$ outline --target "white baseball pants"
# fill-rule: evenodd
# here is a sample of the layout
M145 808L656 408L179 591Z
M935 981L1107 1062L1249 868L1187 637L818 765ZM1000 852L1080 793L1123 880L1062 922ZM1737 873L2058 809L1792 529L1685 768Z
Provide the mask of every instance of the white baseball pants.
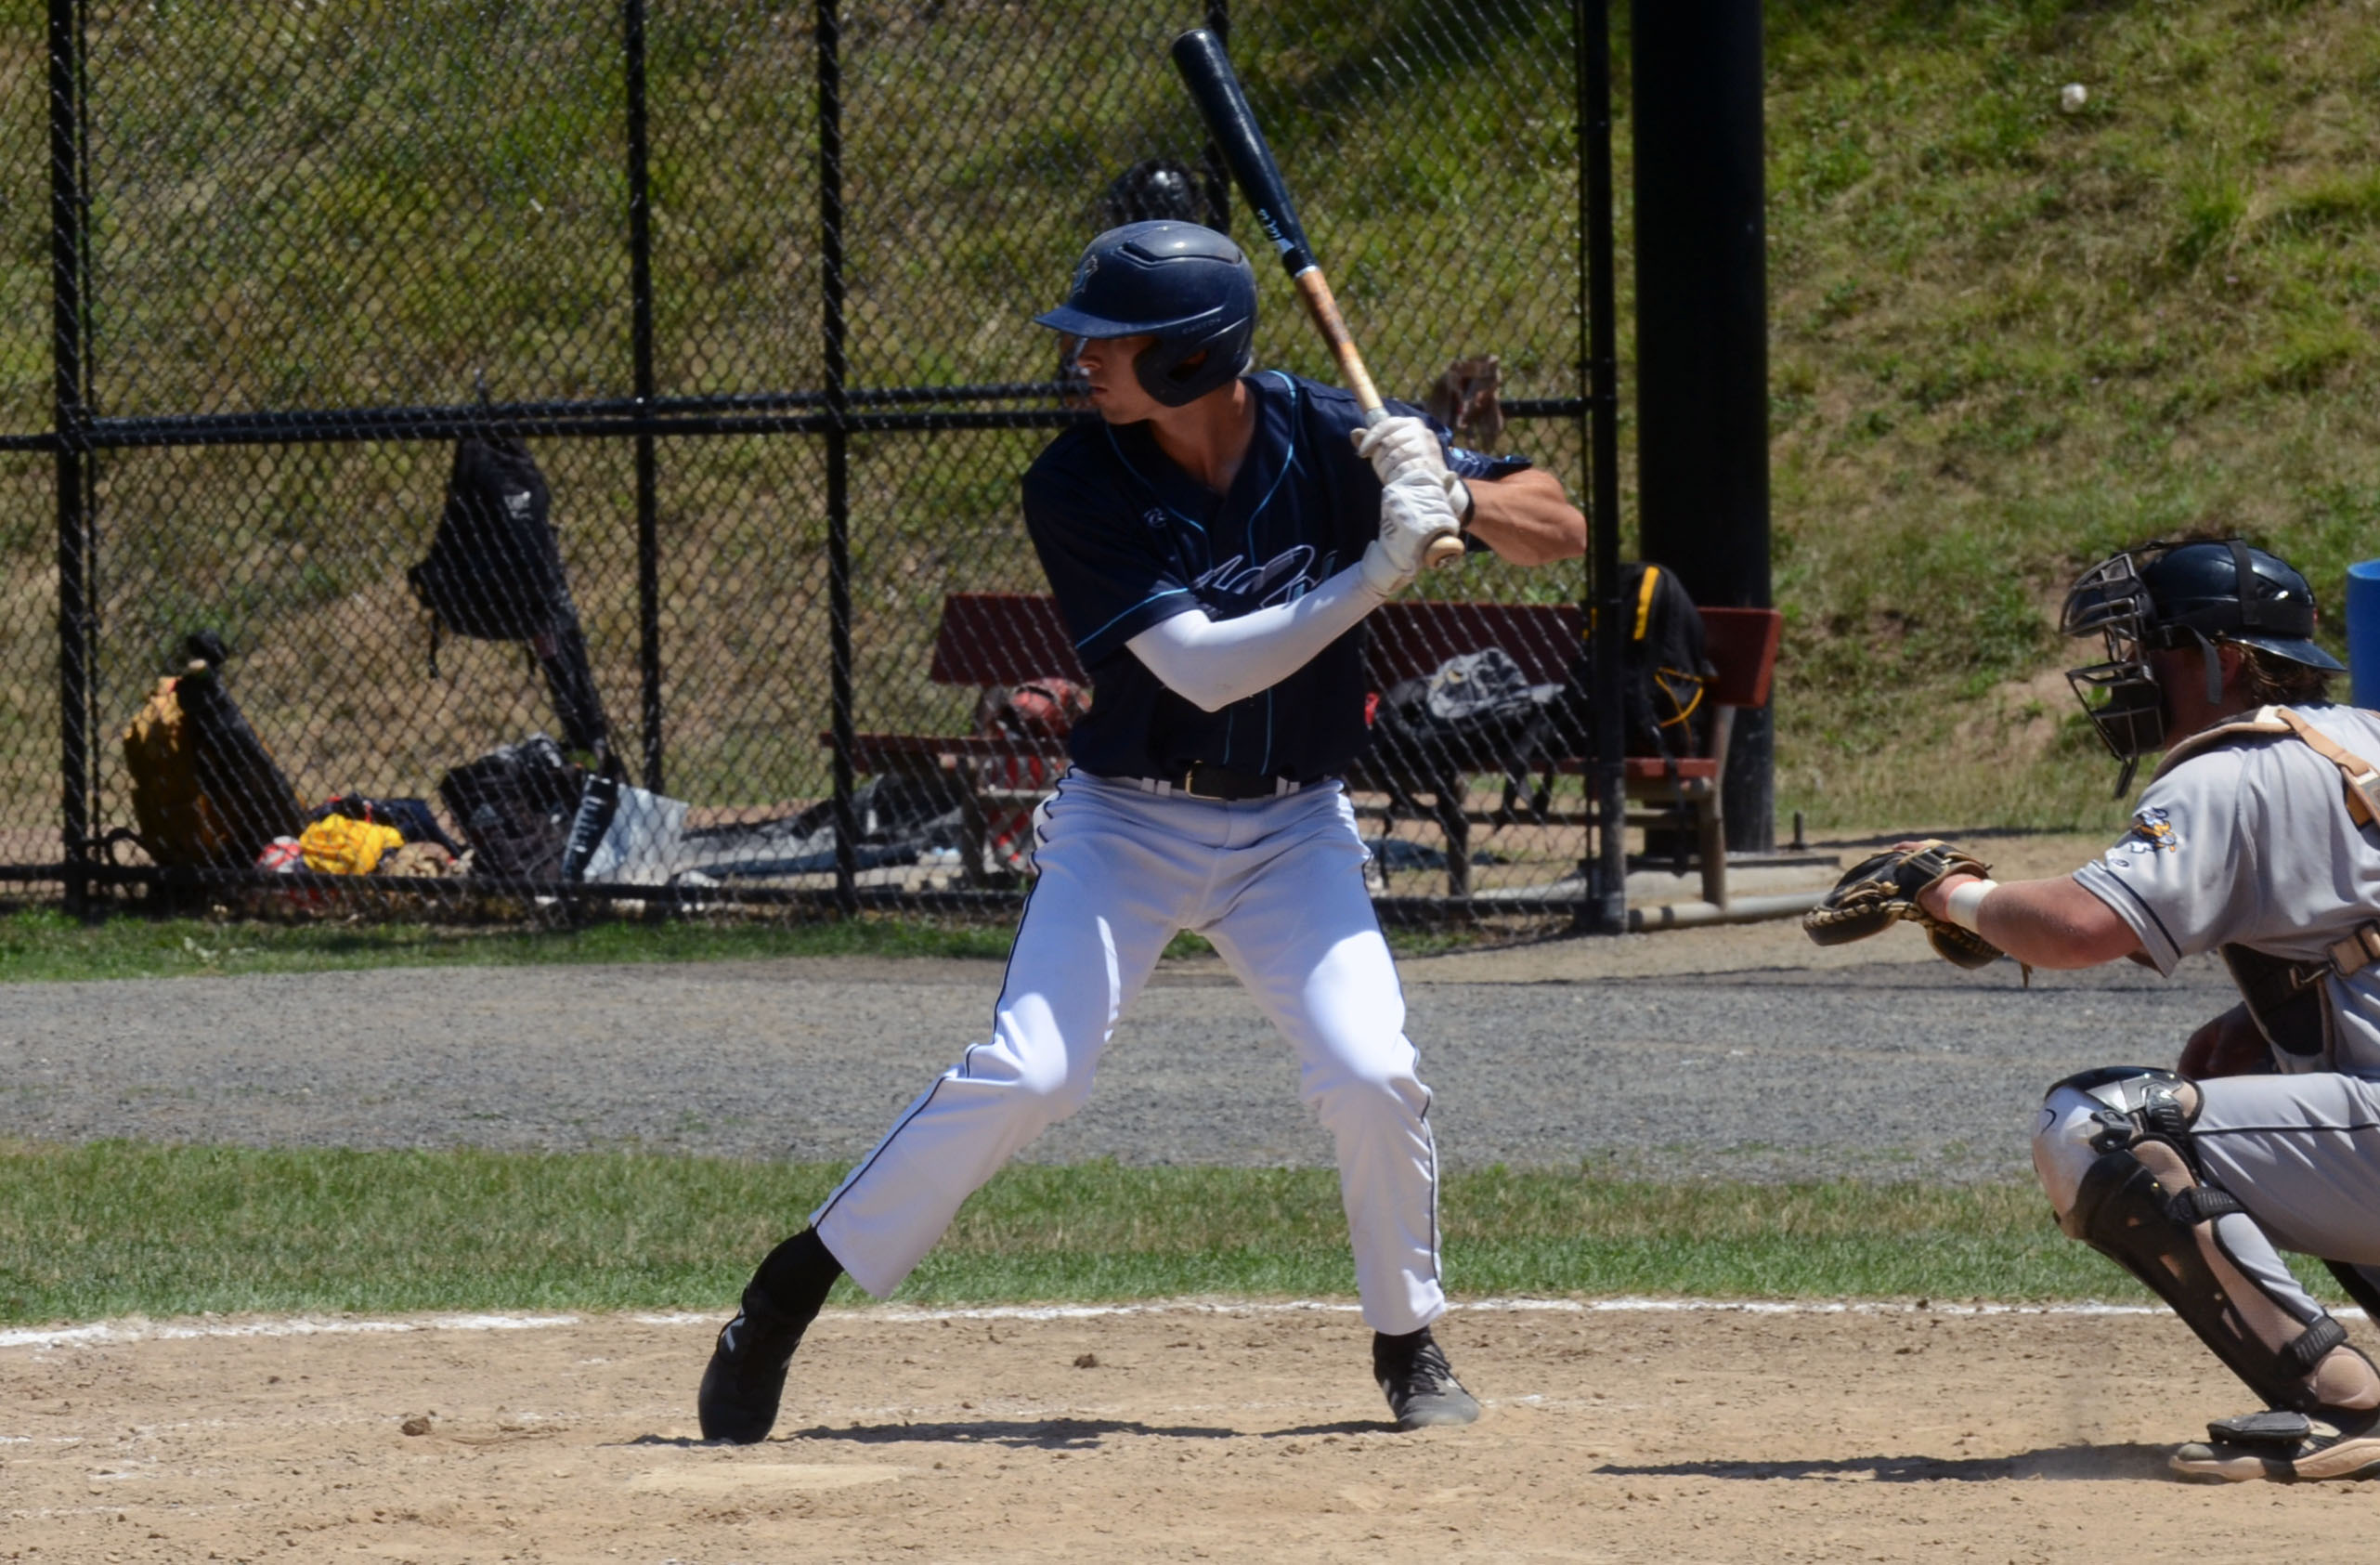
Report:
M1228 803L1156 793L1072 772L1046 807L1034 851L1038 875L1017 932L989 1041L977 1044L917 1099L811 1219L827 1247L860 1285L878 1298L892 1291L943 1232L964 1200L1036 1135L1086 1102L1101 1051L1174 933L1185 928L1205 936L1297 1051L1302 1096L1334 1139L1364 1319L1375 1331L1404 1335L1434 1321L1446 1308L1438 1270L1436 1155L1415 1050L1404 1036L1402 993L1361 878L1365 854L1347 799L1336 784L1314 785L1284 798Z

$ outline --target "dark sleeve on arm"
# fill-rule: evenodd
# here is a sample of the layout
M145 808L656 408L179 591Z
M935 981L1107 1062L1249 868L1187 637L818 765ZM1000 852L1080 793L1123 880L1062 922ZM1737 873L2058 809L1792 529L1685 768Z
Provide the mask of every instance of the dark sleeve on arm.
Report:
M1069 473L1037 464L1024 476L1023 499L1027 528L1080 659L1086 669L1103 661L1143 630L1200 606L1166 561L1155 541L1162 535L1145 524L1117 493Z

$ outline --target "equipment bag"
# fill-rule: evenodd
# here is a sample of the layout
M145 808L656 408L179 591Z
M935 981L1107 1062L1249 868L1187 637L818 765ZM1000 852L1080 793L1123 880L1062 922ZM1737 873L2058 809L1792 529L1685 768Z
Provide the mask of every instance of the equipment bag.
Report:
M1711 712L1706 698L1717 672L1707 657L1704 622L1699 611L1671 570L1642 562L1629 562L1622 568L1622 599L1626 609L1620 688L1623 717L1623 752L1630 756L1657 756L1671 760L1704 754ZM1567 752L1582 756L1592 750L1594 625L1592 612L1582 629L1582 644L1556 703L1555 724Z
M183 649L188 661L184 673L162 680L121 737L138 841L158 866L169 867L248 867L276 837L294 836L302 827L302 812L294 791L221 683L219 670L228 655L219 635L201 631L185 638Z
M558 881L570 830L586 786L587 772L566 759L553 740L540 733L516 745L502 747L443 776L437 791L471 844L473 874Z
M468 637L525 643L552 630L565 617L576 619L551 518L551 489L523 442L513 437L467 435L457 441L441 518L427 556L407 573L416 597L446 629Z
M1643 561L1623 565L1621 599L1625 609L1620 691L1624 756L1662 758L1672 789L1678 787L1677 761L1705 753L1712 709L1706 697L1717 672L1708 658L1702 616L1672 571ZM1581 646L1556 703L1555 724L1565 749L1573 755L1591 754L1593 745L1594 617L1591 612L1582 627ZM1667 841L1673 874L1686 873L1689 847L1697 837L1690 808L1681 794L1669 825L1646 828L1648 853Z
M1449 659L1426 677L1398 681L1383 693L1373 718L1364 769L1390 794L1392 807L1403 813L1422 814L1413 795L1431 792L1443 804L1460 790L1463 776L1480 772L1502 773L1507 779L1508 793L1521 787L1551 732L1547 714L1518 662L1502 647L1491 646Z
M300 856L306 868L322 874L369 875L378 868L384 855L402 844L404 835L395 827L332 813L307 825L298 840Z
M594 683L578 611L568 587L551 513L551 488L523 442L511 437L467 435L457 440L442 515L426 558L407 572L413 593L434 618L430 669L435 676L439 629L469 637L527 644L544 676L568 749L599 752L608 744L607 723Z

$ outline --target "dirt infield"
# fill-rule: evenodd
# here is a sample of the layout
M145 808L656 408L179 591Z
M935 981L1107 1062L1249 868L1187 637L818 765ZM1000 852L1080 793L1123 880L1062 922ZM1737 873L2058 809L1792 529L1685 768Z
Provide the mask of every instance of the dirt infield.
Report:
M689 1407L712 1323L608 1317L514 1329L431 1322L324 1322L314 1335L265 1335L276 1323L189 1322L209 1334L0 1349L0 1559L38 1561L335 1560L602 1562L1146 1560L2073 1560L2102 1558L2312 1561L2370 1558L2368 1486L2188 1487L2164 1478L2161 1447L2244 1402L2169 1316L1472 1307L1440 1330L1489 1414L1473 1428L1399 1436L1380 1421L1359 1322L1345 1309L1177 1306L1138 1313L926 1315L891 1310L831 1313L815 1328L776 1439L742 1450L700 1444Z

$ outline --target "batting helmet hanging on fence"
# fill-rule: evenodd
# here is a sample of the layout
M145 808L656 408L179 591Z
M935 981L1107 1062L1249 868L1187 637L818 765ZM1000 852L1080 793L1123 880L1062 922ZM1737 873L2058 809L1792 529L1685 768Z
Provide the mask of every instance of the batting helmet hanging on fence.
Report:
M1242 253L1228 237L1194 223L1153 219L1112 229L1093 239L1078 262L1066 303L1034 319L1037 323L1077 337L1099 339L1148 335L1157 339L1134 360L1135 375L1143 389L1165 407L1181 407L1235 380L1251 367L1256 308L1255 272Z

